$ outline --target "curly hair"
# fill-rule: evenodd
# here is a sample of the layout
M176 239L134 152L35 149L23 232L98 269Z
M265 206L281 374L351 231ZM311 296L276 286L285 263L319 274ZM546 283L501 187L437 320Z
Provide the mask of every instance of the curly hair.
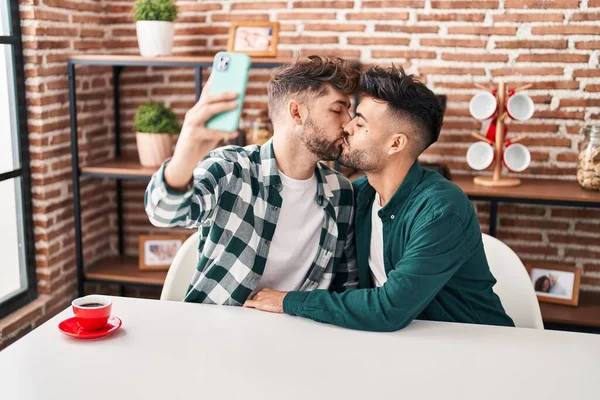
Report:
M399 118L407 119L417 127L419 136L417 139L420 144L419 153L437 141L441 130L444 113L443 108L435 94L414 76L406 74L403 68L394 66L387 68L374 66L362 74L360 81L360 89L361 94L387 103L390 111Z
M341 93L348 95L355 93L358 89L360 77L360 71L352 66L346 61L338 57L313 55L305 58L295 60L291 63L277 68L271 73L271 80L268 85L268 103L271 116L276 115L284 103L288 101L294 95L304 96L310 94L318 98L326 94L328 90L328 84Z

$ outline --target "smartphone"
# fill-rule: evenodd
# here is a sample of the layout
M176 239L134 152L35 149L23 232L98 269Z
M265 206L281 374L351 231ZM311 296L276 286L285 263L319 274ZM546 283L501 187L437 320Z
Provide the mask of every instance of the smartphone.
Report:
M238 130L248 80L251 61L250 57L244 53L220 52L215 55L211 75L211 84L209 90L209 94L213 95L225 92L234 92L238 94L237 100L238 104L236 109L224 112L217 115L210 119L206 124L207 128L228 132L233 132Z

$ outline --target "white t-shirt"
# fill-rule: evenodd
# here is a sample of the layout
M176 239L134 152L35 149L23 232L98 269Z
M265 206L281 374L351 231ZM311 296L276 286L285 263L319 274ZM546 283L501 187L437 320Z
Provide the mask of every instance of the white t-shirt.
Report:
M317 253L320 235L324 220L324 210L316 203L317 189L317 181L314 175L306 180L295 180L279 172L283 187L280 193L282 200L282 204L276 228L270 247L265 268L257 289L270 288L282 291L289 291L298 290L306 278ZM319 288L329 288L330 281L325 280L319 284Z
M372 209L372 226L370 242L370 249L368 262L371 270L373 281L376 287L381 287L388 280L385 272L383 252L383 234L382 221L377 212L383 207L380 204L380 198L378 194L376 194Z

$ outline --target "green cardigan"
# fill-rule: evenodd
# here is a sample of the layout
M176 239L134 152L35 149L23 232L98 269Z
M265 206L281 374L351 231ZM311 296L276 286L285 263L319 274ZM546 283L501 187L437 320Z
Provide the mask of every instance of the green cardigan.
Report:
M337 293L324 290L288 293L284 299L283 306L285 313L353 329L376 331L397 331L416 319L510 326L515 324L505 312L499 298L492 289L496 281L489 269L483 246L479 223L473 205L460 188L433 171L425 170L416 162L409 171L405 179L392 198L379 212L383 227L384 259L387 281L381 288L374 288L368 261L370 246L372 204L375 196L375 191L364 177L354 182L356 195L356 247L360 289Z

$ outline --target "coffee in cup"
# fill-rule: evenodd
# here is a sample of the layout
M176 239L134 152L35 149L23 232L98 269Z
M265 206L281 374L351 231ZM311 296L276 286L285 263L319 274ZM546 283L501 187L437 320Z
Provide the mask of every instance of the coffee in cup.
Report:
M89 295L84 297L78 298L72 301L72 308L77 322L84 330L89 331L99 330L106 326L108 319L111 314L112 304L112 300L106 296L98 295Z

